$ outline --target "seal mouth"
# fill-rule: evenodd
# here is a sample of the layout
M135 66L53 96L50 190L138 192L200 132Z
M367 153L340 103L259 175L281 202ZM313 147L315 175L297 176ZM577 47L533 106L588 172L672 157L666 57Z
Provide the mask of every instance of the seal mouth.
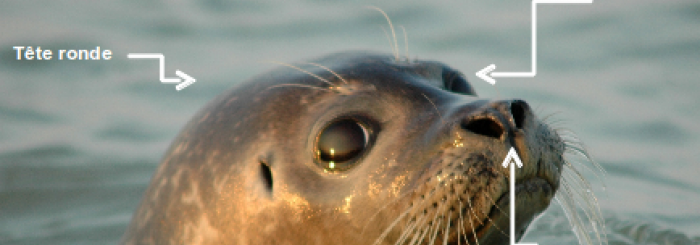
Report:
M408 239L405 237L413 237L418 240L426 239L435 244L484 244L502 241L509 236L510 198L510 180L507 170L494 166L494 160L486 154L472 153L459 160L448 159L449 163L435 163L441 167L433 174L425 173L426 178L424 184L412 191L416 194L409 206L410 211L406 211L407 218L398 239ZM557 183L557 176L549 174L545 165L549 163L545 158L526 162L528 169L517 176L514 190L518 203L524 204L516 207L517 220L514 230L519 231L518 236L536 215L541 212L549 205L556 187L553 183ZM397 219L405 219L402 215Z
M462 244L457 240L461 239L465 239L462 241L468 244L474 243L476 239L481 239L490 229L493 225L494 219L497 215L498 211L498 203L505 201L508 197L509 192L503 192L496 200L496 204L491 206L487 217L482 220L480 225L476 226L471 233L468 233L452 241L448 242L449 245L453 245Z

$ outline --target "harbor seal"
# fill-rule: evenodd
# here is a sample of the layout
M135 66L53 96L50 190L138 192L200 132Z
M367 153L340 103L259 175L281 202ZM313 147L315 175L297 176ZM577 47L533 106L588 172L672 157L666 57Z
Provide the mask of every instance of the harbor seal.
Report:
M398 59L391 55L371 52L343 52L300 63L288 64L239 84L217 97L196 114L175 139L156 172L122 240L122 244L287 244L291 245L332 244L479 244L484 245L507 244L509 231L509 191L516 191L516 235L518 240L535 217L547 208L559 186L566 145L556 131L535 116L526 102L518 99L492 100L478 97L473 88L459 72L440 62ZM509 169L500 166L511 146L516 149L524 165L516 174L516 190L509 190Z

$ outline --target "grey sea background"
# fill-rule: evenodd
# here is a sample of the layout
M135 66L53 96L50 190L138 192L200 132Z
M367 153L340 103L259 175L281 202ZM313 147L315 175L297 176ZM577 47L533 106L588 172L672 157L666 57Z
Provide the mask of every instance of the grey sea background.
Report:
M0 244L116 244L121 237L167 146L190 117L213 97L233 85L276 66L263 61L293 62L345 50L368 50L392 52L384 30L389 30L383 15L364 6L375 5L386 11L396 26L404 26L408 37L408 53L413 58L441 61L463 72L482 97L526 99L541 116L554 114L562 126L577 133L593 157L608 171L600 180L587 172L588 179L594 184L610 244L700 244L700 34L700 0L597 0L591 5L547 5L539 7L539 68L536 78L500 78L495 88L473 74L493 62L500 71L527 71L530 66L530 1L230 1L218 0L75 1L0 0ZM560 206L555 201L522 241L543 244L578 244ZM111 49L114 58L108 61L16 61L13 46L40 46L44 49ZM163 53L168 78L178 69L198 79L195 84L181 91L158 81L158 61L126 59L127 53ZM402 30L397 27L401 52L405 54Z

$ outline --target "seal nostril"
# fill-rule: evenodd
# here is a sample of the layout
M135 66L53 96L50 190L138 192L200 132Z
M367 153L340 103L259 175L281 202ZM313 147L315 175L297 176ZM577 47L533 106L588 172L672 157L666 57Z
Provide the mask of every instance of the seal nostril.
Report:
M261 162L260 166L261 176L263 179L268 191L270 192L272 191L273 183L272 174L270 169L268 165L262 162Z
M499 124L491 119L485 118L481 118L483 119L478 119L472 120L462 125L464 129L468 130L474 133L490 137L496 138L500 138L504 131L503 127Z
M518 129L522 129L525 118L525 111L527 106L526 102L525 102L521 100L516 100L512 102L511 107L511 113L513 117L515 124Z

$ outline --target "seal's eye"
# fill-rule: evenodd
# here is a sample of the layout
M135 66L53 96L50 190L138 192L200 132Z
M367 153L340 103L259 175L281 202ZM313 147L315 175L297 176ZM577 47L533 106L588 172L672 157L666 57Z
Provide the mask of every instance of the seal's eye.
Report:
M475 91L471 86L466 80L461 73L452 69L448 68L443 68L442 77L445 89L454 92L462 94L471 95L476 95Z
M369 134L367 129L364 124L353 119L342 119L331 123L323 129L316 139L316 156L319 163L325 170L332 171L339 171L346 170L352 167L355 159L367 148L369 140Z

